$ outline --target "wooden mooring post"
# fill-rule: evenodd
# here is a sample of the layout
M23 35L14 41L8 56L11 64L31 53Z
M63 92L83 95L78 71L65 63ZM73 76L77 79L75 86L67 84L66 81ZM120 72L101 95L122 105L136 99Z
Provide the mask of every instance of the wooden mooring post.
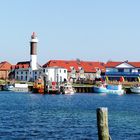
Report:
M46 92L46 77L45 76L43 77L44 83L44 95Z
M98 139L101 140L111 140L111 138L109 134L108 121L108 108L102 107L101 108L97 108L96 112L97 110L97 120L98 134Z

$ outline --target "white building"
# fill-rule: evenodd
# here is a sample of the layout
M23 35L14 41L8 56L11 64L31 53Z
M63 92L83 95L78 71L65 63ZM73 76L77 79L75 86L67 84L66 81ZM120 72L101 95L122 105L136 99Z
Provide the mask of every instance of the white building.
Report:
M67 69L60 67L45 67L44 66L43 71L46 76L47 81L50 82L61 82L59 83L66 81L67 79Z
M30 61L27 61L23 62L18 62L15 66L14 70L15 76L15 80L24 81L34 81L40 77L43 73L43 69L38 65L37 70L32 70L30 66Z

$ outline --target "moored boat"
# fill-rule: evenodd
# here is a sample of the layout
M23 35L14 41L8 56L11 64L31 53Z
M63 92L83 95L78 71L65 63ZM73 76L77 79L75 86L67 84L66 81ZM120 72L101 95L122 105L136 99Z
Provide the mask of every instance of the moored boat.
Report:
M105 85L97 85L99 86L94 86L93 89L95 93L107 93L107 89Z
M94 86L93 89L95 93L103 93L110 94L119 95L123 95L124 94L124 90L122 89L122 85L121 84L117 85L110 85L100 84L102 85Z
M107 94L121 95L123 95L125 93L123 89L122 90L122 85L120 84L118 85L108 85L106 86L107 90Z
M76 92L74 88L73 88L71 83L66 83L62 85L61 84L60 91L63 95L64 94L71 94L71 95L75 93Z
M23 83L25 84L21 83L15 83L13 84L8 84L4 85L3 89L4 91L8 91L21 92L28 92L28 84Z
M140 85L135 85L131 87L130 86L130 91L133 93L138 93L139 95L140 91Z
M7 84L3 86L3 91L14 91L14 86L11 84Z
M37 93L44 94L44 84L42 79L40 78L39 78L34 82L33 87L32 93L33 91L33 93Z

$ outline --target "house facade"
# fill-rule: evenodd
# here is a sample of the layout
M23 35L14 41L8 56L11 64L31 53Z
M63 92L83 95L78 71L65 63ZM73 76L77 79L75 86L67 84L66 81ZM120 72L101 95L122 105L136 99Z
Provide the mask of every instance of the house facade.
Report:
M40 77L43 73L43 69L38 65L38 66L37 70L32 70L30 66L30 61L26 61L22 62L18 62L14 67L13 65L14 77L15 80L24 81L34 81Z
M5 61L3 62L1 62L0 65L0 79L7 80L5 79L9 79L9 74L11 70L11 66L12 66L9 62Z
M51 83L52 82L57 82L61 83L65 81L67 81L67 69L60 67L43 67L43 72L45 75L47 81Z
M106 75L109 79L110 80L119 80L119 78L123 76L125 80L130 81L137 81L140 75L140 62L130 62L126 61L122 62L108 61L105 66L106 68L105 77Z

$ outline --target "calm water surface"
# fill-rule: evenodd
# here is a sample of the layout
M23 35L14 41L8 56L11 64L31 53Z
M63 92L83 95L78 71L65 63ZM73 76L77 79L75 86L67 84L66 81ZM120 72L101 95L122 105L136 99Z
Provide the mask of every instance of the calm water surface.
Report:
M109 96L105 95L89 94L80 94L76 93L75 95L43 95L27 93L0 92L0 140L57 140L97 140L98 138L97 134L96 111L97 107L108 107L109 113L109 124L110 134L113 140L140 140L140 95Z

